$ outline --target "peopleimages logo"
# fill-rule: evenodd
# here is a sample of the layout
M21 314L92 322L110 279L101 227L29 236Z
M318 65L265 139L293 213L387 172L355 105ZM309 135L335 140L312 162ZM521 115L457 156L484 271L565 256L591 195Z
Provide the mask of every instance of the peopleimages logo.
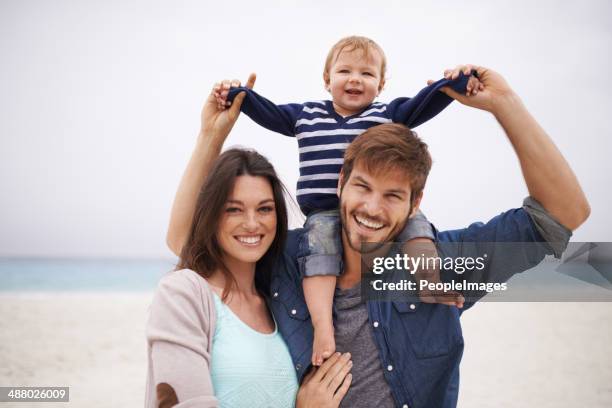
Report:
M446 257L442 258L438 256L433 257L422 254L417 257L413 257L406 254L397 254L393 257L377 257L373 259L372 273L379 275L388 270L405 270L414 275L418 269L427 270L453 270L458 274L462 274L467 271L475 270L482 271L485 267L485 261L488 254L478 257Z

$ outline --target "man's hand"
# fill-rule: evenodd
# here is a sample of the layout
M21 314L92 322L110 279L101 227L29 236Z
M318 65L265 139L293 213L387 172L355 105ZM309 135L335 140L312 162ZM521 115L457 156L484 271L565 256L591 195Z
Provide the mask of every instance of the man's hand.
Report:
M352 380L352 376L350 373L352 366L349 353L342 354L336 353L329 358L319 367L313 367L310 372L306 375L297 395L296 408L334 408L338 407L342 399L346 395Z
M478 86L479 90L476 94L470 92L466 95L462 95L447 87L442 88L441 91L465 105L484 110L495 114L506 101L517 98L516 95L502 76L493 70L483 67L472 65L459 65L453 69L448 69L444 71L444 77L448 79L456 79L462 71L466 76L475 71L480 82ZM430 80L428 84L434 82Z
M201 134L207 137L220 138L224 140L230 132L238 117L240 112L240 107L247 93L242 92L235 98L231 108L227 109L223 106L220 106L217 99L223 92L226 87L228 91L231 86L240 86L240 82L236 80L231 81L225 81L215 84L204 105L201 115ZM247 80L246 87L252 89L256 80L256 76L253 72Z

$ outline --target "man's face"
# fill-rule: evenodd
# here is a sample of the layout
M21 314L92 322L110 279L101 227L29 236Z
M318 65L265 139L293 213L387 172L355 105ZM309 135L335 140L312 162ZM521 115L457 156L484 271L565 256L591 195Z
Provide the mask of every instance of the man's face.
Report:
M410 205L410 198L411 192L409 176L400 170L394 170L383 174L373 175L356 163L346 183L339 193L341 219L345 241L353 250L361 252L361 242L380 243L392 241L402 230L408 218L419 207L420 197L411 210Z

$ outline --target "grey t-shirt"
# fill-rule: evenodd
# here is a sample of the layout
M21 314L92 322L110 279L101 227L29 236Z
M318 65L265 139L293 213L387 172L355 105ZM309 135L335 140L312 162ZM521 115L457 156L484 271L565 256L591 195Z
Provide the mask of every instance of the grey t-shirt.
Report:
M336 312L335 327L335 337L337 350L341 352L350 352L353 363L352 373L353 379L350 388L341 403L340 407L394 407L395 405L391 394L391 390L383 375L383 369L368 318L368 311L365 303L361 301L361 292L360 283L351 288L344 290L337 288L335 293L334 302Z
M336 313L336 317L334 322L336 346L339 352L351 352L353 364L352 372L353 378L351 386L341 403L341 407L395 407L390 387L384 377L384 373L369 321L366 303L361 301L361 288L359 283L353 287L345 290L337 288L335 293L334 302ZM527 197L523 203L523 208L530 216L538 231L549 244L558 258L567 245L572 232L557 221L533 198Z

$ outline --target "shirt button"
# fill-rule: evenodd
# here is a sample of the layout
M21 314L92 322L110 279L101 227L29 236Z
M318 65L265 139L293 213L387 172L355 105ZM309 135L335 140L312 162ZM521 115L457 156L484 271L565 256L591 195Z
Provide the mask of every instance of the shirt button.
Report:
M407 404L405 404L401 407L404 408L409 408Z
M388 365L387 368L388 371L392 371L393 370L393 366L392 365Z
M376 328L379 326L379 322L378 321L374 321L376 322L373 322L373 326Z
M409 304L411 305L409 306L411 310L413 310L417 307L413 304Z
M297 312L296 309L292 309L291 312L292 315L296 315Z
M301 364L297 364L296 366L296 370L298 370L298 372L301 368L302 367Z
M278 292L274 292L273 297L276 297L274 298L278 297Z

